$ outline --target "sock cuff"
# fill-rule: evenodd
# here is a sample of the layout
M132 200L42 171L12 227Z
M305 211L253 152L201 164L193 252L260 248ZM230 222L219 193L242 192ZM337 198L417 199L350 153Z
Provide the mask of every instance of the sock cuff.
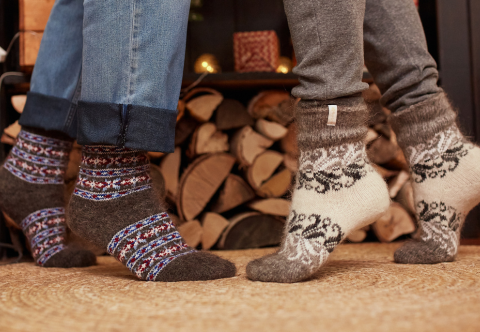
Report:
M38 145L43 146L50 149L57 150L65 152L69 152L73 145L73 141L60 138L54 135L42 135L37 132L39 131L35 131L23 128L19 133L17 137L17 145L19 141L20 141Z
M130 148L124 148L111 145L84 145L82 148L82 158L81 167L89 169L108 169L125 168L141 166L149 164L149 160L145 151L129 149Z
M321 101L322 100L303 100L298 103L295 110L295 116L298 128L297 140L300 150L312 150L321 147L325 148L346 143L355 143L363 140L367 134L368 110L363 98L359 97L337 98L337 99ZM327 126L329 115L329 105L337 105L337 111L336 122L334 126Z
M72 144L74 140L69 136L59 131L49 130L27 126L22 126L22 130L38 136L42 136L46 137L63 142Z
M417 144L420 141L424 141L432 139L438 132L442 132L456 123L457 114L454 110L445 93L441 92L421 102L411 106L399 112L393 113L390 117L390 123L396 135L399 145L403 147Z
M115 154L136 153L144 153L145 151L127 148L115 146L113 145L83 145L82 148L82 152L88 154Z

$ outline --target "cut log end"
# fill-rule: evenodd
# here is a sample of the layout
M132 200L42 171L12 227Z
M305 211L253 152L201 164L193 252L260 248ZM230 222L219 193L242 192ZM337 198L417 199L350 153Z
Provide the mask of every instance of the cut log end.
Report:
M220 237L224 230L228 227L229 223L225 218L218 214L209 212L205 214L202 220L203 227L202 242L202 248L207 250L214 246Z
M178 231L184 240L190 247L195 248L201 243L203 230L201 225L199 221L197 220L191 220L177 227Z
M409 213L398 203L392 202L387 212L378 220L373 224L372 223L372 228L375 234L380 241L381 242L390 242L394 240L400 236L405 234L409 234L415 231L416 226L414 221Z
M186 220L191 220L201 213L214 194L229 174L235 162L235 158L232 155L224 153L217 153L215 154L208 154L198 158L186 169L181 178L177 195L177 209L181 217Z
M255 198L255 194L251 187L240 177L233 174L229 174L222 187L219 194L218 198L212 206L211 211L218 213L222 213L230 210L238 206Z

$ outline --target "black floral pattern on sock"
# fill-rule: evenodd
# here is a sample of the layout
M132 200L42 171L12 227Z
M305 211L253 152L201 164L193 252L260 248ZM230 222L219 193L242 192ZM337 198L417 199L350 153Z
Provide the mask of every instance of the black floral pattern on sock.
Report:
M453 172L458 167L461 158L465 157L468 153L468 149L463 142L458 142L458 144L448 149L443 153L424 160L411 166L412 177L416 183L422 183L428 178L434 179L435 178L444 178L448 172Z
M344 234L340 226L329 218L328 217L322 218L322 216L317 214L312 214L308 216L302 213L298 213L294 210L292 210L289 226L288 233L297 235L302 237L305 239L314 241L324 246L330 254L339 243L340 243L344 236ZM306 220L309 222L305 227Z
M455 208L448 206L443 202L434 202L428 203L422 200L417 204L418 212L418 218L420 222L430 223L432 224L434 223L444 227L444 228L448 228L455 232L460 227L460 223L461 219Z
M348 188L354 185L358 181L367 175L366 165L368 164L364 159L355 163L349 165L343 168L334 168L330 170L323 170L315 171L312 169L308 169L299 171L297 181L297 189L315 190L318 194L323 194L331 190L338 191L343 188Z

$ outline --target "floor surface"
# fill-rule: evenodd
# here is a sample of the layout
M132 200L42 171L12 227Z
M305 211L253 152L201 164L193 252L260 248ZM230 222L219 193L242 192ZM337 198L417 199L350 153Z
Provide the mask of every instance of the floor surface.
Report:
M456 262L433 265L401 265L392 263L393 253L398 244L345 244L337 248L327 266L310 281L294 284L283 284L252 282L245 277L245 266L252 259L270 253L274 249L217 252L236 263L239 272L235 278L204 282L158 283L137 281L120 263L109 257L100 257L98 266L81 269L49 269L36 267L31 262L0 267L0 331L190 331L397 331L480 331L480 246L462 246Z

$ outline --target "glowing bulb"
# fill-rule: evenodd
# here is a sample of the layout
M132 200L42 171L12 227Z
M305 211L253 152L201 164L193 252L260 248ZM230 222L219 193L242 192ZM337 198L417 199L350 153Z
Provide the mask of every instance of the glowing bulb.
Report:
M277 72L284 73L282 74L287 74L289 71L289 69L285 66L281 65L277 68Z
M210 66L209 65L208 62L204 61L202 62L202 66L206 68Z

